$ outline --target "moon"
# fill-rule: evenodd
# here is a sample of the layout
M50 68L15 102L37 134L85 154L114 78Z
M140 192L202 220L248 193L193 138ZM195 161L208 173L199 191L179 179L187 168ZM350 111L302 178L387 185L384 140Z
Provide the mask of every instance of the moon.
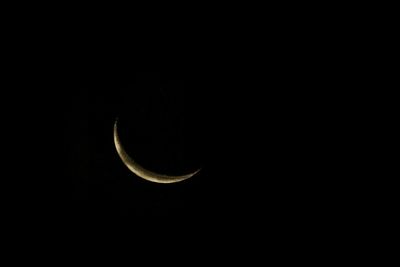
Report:
M130 157L122 146L119 138L117 125L119 120L117 118L114 124L114 142L116 150L118 154L122 161L128 169L136 175L146 180L157 183L174 183L182 181L192 177L200 171L199 169L191 173L179 176L173 176L162 174L156 173L146 169L141 166Z

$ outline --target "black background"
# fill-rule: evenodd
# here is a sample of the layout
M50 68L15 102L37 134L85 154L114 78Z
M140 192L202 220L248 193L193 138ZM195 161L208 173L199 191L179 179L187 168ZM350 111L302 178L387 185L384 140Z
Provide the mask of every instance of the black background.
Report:
M233 223L244 218L252 224L267 220L270 225L280 226L289 224L306 214L313 200L310 195L312 179L307 160L308 154L302 131L307 121L297 112L306 108L297 102L299 93L287 88L293 81L280 76L281 70L271 70L261 73L239 69L224 72L208 71L176 71L140 72L127 68L113 69L108 67L89 74L72 76L74 86L68 93L68 102L65 114L66 121L65 140L69 163L66 176L72 181L70 218L76 222L89 221L132 222L160 222L178 225L187 220L203 220L218 223ZM180 175L202 167L199 174L188 180L174 184L157 184L146 181L132 174L123 164L116 153L113 142L113 124L118 116L121 139L130 155L145 166L155 171Z
M320 122L329 120L318 106L327 103L323 96L308 89L324 83L310 77L303 69L281 60L271 59L265 68L248 65L245 60L232 62L227 58L224 64L217 64L217 60L204 61L194 69L182 63L177 69L170 66L156 66L153 71L128 64L131 60L103 60L98 54L86 60L82 51L75 60L60 58L40 72L39 81L26 79L27 84L35 83L37 89L22 95L26 102L30 102L21 119L14 121L20 125L20 140L26 140L27 163L43 169L37 172L30 168L15 167L14 173L28 171L38 177L27 175L28 187L18 179L14 179L21 204L32 206L33 214L31 218L52 222L54 215L61 213L61 221L67 229L99 231L111 233L121 228L136 234L152 232L160 233L166 228L175 230L165 232L177 236L196 234L195 225L229 233L232 228L243 234L253 231L266 232L277 237L292 233L307 233L304 229L317 228L322 222L333 220L327 213L331 202L324 201L332 192L331 185L339 182L331 179L335 168L324 165L329 159L323 156L328 140L324 139L324 134L333 128L322 128ZM190 179L176 184L157 184L146 181L132 174L120 160L113 145L113 124L119 117L121 141L131 156L151 170L178 175L201 167L201 172ZM36 197L43 198L43 202L35 203ZM27 188L22 194L20 184ZM64 149L60 151L60 138Z
M136 47L122 40L104 35L103 28L98 29L98 38L92 38L93 27L83 29L83 35L70 38L59 29L46 33L43 39L35 32L12 45L15 50L10 50L11 62L6 68L16 75L11 77L11 86L5 88L3 118L4 132L15 138L17 142L2 142L11 146L10 162L16 163L3 181L8 205L14 214L23 214L23 220L15 217L22 227L33 226L35 220L45 228L53 223L53 217L59 213L65 225L56 230L57 234L74 226L111 232L121 226L125 229L163 231L172 225L189 235L208 226L219 231L249 234L254 229L255 235L264 232L277 237L294 233L307 234L307 229L316 229L324 223L334 221L331 205L341 200L334 187L346 188L345 174L336 172L346 151L340 147L336 154L330 152L348 132L334 128L338 121L330 115L340 110L332 96L347 99L347 95L336 90L347 87L336 82L346 60L334 65L329 57L335 51L305 36L301 28L297 36L273 26L278 35L263 30L250 32L248 27L243 28L245 35L237 34L236 26L231 29L232 37L217 41L224 28L204 40L196 35L171 51L163 40L172 40L171 35L167 39L159 38L149 50ZM152 170L179 174L201 167L201 173L182 183L164 185L151 183L135 176L122 164L113 146L112 130L116 117L120 118L121 138L130 154ZM122 35L132 37L136 29L130 29ZM137 60L142 55L149 66ZM185 232L181 225L189 226L192 230ZM157 66L156 61L163 61L165 66ZM157 53L169 56L166 60ZM331 43L330 37L322 43ZM324 68L327 61L331 69ZM136 227L143 223L147 228ZM175 231L168 231L176 238ZM185 59L180 61L178 54Z

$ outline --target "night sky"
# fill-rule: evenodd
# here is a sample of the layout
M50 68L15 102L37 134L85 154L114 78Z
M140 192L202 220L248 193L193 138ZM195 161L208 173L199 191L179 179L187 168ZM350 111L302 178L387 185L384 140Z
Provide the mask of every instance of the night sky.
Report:
M159 221L179 223L183 220L202 220L225 223L243 219L256 222L266 218L273 226L289 224L307 211L308 196L311 180L300 178L311 173L305 171L307 153L306 144L301 140L303 123L296 113L298 94L289 90L274 73L265 74L242 72L221 73L215 72L193 72L183 71L139 72L126 68L118 71L109 68L87 75L77 75L70 78L75 87L68 91L67 98L65 141L69 163L67 173L72 183L71 202L71 219L77 221L121 221L134 222ZM175 175L183 174L202 168L201 172L186 181L173 184L160 184L149 182L131 173L118 157L113 142L113 123L119 117L119 131L121 140L129 155L143 166L153 171Z

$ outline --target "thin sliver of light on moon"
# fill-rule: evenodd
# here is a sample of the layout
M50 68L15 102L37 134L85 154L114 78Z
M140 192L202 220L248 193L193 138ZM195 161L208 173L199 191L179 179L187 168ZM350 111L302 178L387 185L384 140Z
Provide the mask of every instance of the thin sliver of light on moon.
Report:
M118 129L117 125L119 120L117 118L114 124L114 143L118 154L122 161L129 170L138 176L144 179L152 182L161 183L174 183L182 181L187 179L193 176L198 173L200 169L186 175L174 176L156 173L146 169L141 166L129 156L121 144L118 133Z

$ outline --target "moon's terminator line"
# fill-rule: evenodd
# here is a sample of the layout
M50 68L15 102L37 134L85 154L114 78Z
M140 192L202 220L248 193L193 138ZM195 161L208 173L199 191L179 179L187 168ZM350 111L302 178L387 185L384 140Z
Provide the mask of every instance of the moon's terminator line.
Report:
M177 176L173 176L156 173L146 169L141 166L136 162L127 154L125 150L121 144L119 139L117 125L118 119L115 120L114 127L114 142L117 152L121 159L128 169L138 176L149 181L159 183L173 183L182 181L187 179L193 176L201 170L199 169L194 172L185 175Z

